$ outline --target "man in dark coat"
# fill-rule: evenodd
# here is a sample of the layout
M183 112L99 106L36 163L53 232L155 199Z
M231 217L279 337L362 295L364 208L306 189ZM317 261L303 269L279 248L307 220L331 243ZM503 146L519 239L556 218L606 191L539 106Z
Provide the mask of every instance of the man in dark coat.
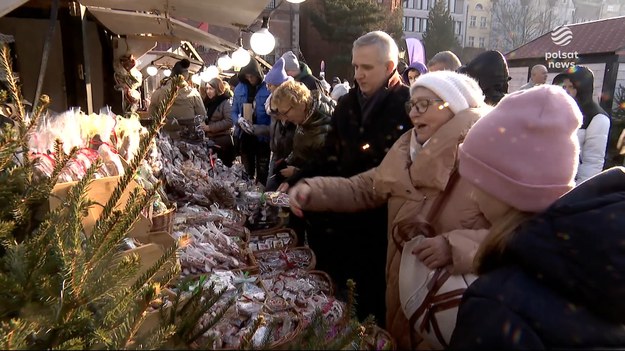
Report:
M400 76L396 71L399 50L392 38L384 32L375 30L354 41L352 62L355 70L355 88L340 98L332 117L332 130L327 140L328 153L334 166L327 172L344 177L350 177L378 166L395 141L412 126L404 107L409 98L409 88L403 84ZM318 268L328 272L341 287L349 278L354 279L356 283L358 317L363 318L370 314L374 315L378 323L383 325L385 320L385 275L387 240L386 235L387 229L386 206L380 208L355 214L306 213L305 218L309 220L308 239L311 247L317 255Z
M591 349L624 348L625 344L625 253L625 216L625 168L619 167L600 173L567 193L542 214L521 225L505 244L502 252L485 256L480 267L480 278L474 282L464 294L449 349L488 350Z

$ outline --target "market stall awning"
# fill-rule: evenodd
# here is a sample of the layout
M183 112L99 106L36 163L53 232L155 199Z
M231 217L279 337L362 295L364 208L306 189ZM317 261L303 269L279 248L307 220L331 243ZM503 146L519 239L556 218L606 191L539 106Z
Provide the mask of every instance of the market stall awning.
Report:
M267 5L269 4L270 0L79 0L83 5L122 10L149 12L166 17L173 17L183 19L190 19L215 25L222 26L239 28L240 27L247 27L252 24Z
M2 17L27 2L29 0L4 0L0 1L0 17Z
M237 45L228 41L177 20L163 16L143 13L107 9L95 7L88 7L89 12L93 14L103 25L116 34L121 35L151 37L158 41L187 41L213 49L221 52L236 49Z
M163 66L171 69L175 63L184 58L187 58L191 64L188 70L192 73L197 73L202 67L204 63L195 59L180 55L167 51L151 51L139 58L140 64L137 65L137 69L141 70L146 67L153 63L155 66L159 67Z

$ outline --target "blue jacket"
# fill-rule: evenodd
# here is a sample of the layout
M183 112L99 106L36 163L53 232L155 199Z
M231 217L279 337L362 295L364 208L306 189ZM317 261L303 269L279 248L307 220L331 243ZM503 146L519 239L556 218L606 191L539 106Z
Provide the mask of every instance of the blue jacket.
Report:
M247 66L242 68L239 74L239 84L235 87L231 114L235 129L234 136L239 138L243 132L240 128L238 124L239 115L243 116L243 104L248 102L248 90L251 86L249 82L245 77L245 73L251 73L256 75L262 81L256 92L254 97L255 107L255 113L254 124L268 126L262 129L268 131L271 122L271 118L265 109L265 102L269 96L270 92L265 83L258 62L253 59ZM267 135L257 136L258 140L265 142L269 142L269 136L267 132Z
M531 349L551 349L624 348L625 342L625 168L618 167L601 173L578 186L561 198L543 213L524 223L509 239L502 254L487 254L480 268L485 271L465 292L459 311L456 326L450 342L450 349Z

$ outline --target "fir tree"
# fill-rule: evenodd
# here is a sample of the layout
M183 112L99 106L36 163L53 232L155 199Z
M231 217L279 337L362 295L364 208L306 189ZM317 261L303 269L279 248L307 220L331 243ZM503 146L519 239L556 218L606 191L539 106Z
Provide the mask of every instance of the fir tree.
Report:
M423 35L423 40L428 60L438 52L449 50L452 51L456 50L459 46L454 31L454 23L449 11L443 0L437 0L433 8L430 10L428 18L426 31Z
M351 52L353 42L362 35L374 30L381 30L390 34L397 42L403 34L401 26L401 11L399 10L393 15L376 1L370 0L323 0L321 5L322 11L310 13L312 23L324 40L330 43L336 48L337 52L328 62L337 69L339 76L350 77L354 74L351 68Z
M96 204L85 195L101 162L96 162L87 170L86 175L72 186L60 207L46 212L45 206L59 175L76 153L75 149L68 154L63 153L62 141L57 141L55 149L55 168L50 178L34 176L35 163L29 158L27 142L50 100L43 95L32 114L28 116L21 104L22 98L12 72L8 48L4 45L0 59L0 66L6 73L9 95L18 108L17 116L13 122L5 125L0 133L0 190L3 200L0 204L0 238L3 251L0 260L0 328L0 349L122 349L133 343L138 348L156 348L176 331L172 326L165 326L144 338L137 338L136 332L144 320L150 301L157 297L159 286L166 284L178 273L171 263L175 258L176 247L172 248L141 276L134 277L141 263L136 255L119 256L119 247L129 229L154 196L152 192L132 192L126 206L121 210L113 210L125 189L129 185L140 162L146 155L153 138L164 123L166 112L173 103L179 84L175 85L159 108L158 117L141 141L139 150L107 203L90 237L86 237L82 225L82 220L89 207ZM154 275L169 264L170 268L162 279L156 280Z

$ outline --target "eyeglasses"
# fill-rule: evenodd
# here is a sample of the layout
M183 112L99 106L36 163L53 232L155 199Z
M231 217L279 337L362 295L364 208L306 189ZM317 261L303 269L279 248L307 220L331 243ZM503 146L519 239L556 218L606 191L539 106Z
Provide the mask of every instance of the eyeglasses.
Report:
M445 100L437 99L420 99L416 101L413 101L410 100L405 103L405 107L406 113L410 114L413 108L416 108L417 112L421 114L425 113L428 110L429 106L433 105L436 102L442 102ZM445 107L449 104L445 103L445 104L441 106Z
M274 110L276 117L286 118L289 116L287 116L290 111L293 107L292 105L291 107L284 112L280 112L278 109Z

